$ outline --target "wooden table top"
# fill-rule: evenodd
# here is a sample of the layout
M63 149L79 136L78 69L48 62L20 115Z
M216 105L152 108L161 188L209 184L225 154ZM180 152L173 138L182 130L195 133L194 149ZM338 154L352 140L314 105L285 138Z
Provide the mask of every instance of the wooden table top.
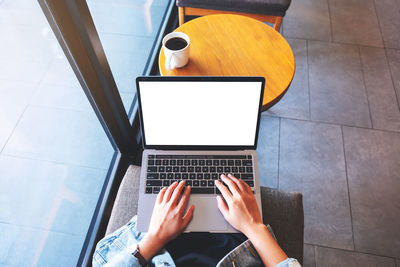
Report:
M166 76L264 76L266 80L266 85L263 102L263 110L267 110L280 100L287 90L293 78L295 70L295 59L291 48L285 39L276 30L257 20L243 16L222 14L220 15L211 15L197 18L181 25L174 31L186 33L191 38L189 63L185 66L171 71L166 70L164 53L161 48L159 59L159 66L161 75Z

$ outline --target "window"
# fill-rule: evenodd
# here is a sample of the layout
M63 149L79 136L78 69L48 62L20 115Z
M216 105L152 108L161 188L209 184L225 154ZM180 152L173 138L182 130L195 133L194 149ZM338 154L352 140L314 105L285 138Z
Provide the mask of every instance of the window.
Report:
M136 91L135 81L136 77L142 75L148 62L153 49L153 46L159 34L160 28L164 20L164 16L170 5L170 1L164 0L88 0L87 2L95 25L105 52L126 111L129 113Z
M77 264L89 228L111 168L120 151L103 127L87 98L37 1L27 0L1 0L0 5L0 235L0 266L11 266L73 266ZM145 70L161 25L170 1L87 1L126 110L130 110L135 96L134 78Z

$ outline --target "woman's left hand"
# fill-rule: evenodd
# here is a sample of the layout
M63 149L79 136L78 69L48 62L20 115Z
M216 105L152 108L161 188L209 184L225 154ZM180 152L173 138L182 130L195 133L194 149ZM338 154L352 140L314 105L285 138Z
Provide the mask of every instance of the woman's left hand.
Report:
M168 187L164 187L159 193L156 200L151 219L148 232L144 239L140 242L139 246L140 252L144 258L148 261L163 247L169 242L181 234L187 226L192 218L194 209L192 204L185 213L184 213L190 194L190 186L186 187L181 198L180 196L185 184L185 180L179 183L176 182Z

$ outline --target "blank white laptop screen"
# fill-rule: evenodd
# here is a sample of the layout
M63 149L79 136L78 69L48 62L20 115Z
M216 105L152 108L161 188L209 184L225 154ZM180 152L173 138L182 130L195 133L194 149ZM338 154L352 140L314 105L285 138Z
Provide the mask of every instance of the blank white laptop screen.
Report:
M140 81L139 86L141 102L143 123L146 145L199 146L253 146L255 141L258 113L262 87L262 82L200 81Z

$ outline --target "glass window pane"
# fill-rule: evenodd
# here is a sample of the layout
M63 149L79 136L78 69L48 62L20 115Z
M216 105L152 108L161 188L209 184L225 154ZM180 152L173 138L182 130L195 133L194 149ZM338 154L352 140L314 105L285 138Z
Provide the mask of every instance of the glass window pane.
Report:
M75 266L88 230L98 198L115 151L108 139L50 28L37 1L29 0L1 0L0 5L0 242L0 266Z
M95 25L98 32L116 83L126 110L128 113L136 92L135 85L135 80L137 76L142 75L164 17L165 12L170 4L171 0L88 0L87 2Z

